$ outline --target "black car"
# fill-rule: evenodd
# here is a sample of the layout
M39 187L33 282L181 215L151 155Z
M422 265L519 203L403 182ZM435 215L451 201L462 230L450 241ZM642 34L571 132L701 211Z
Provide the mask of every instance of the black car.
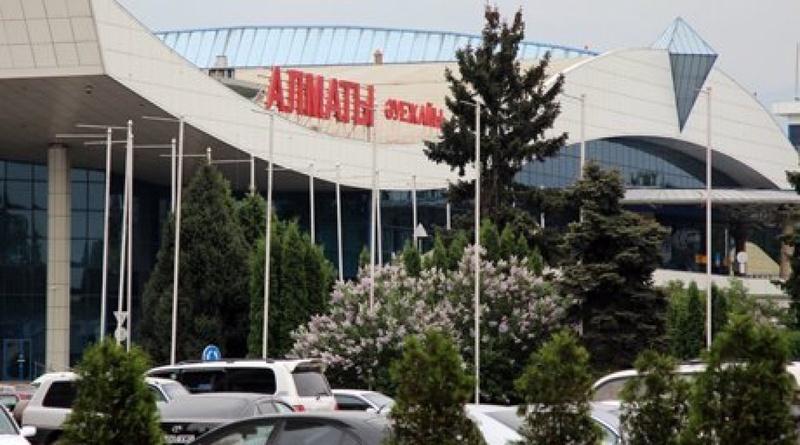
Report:
M229 423L214 430L196 440L192 445L332 445L382 445L390 433L389 423L386 417L373 413L350 411L346 412L285 413L252 418Z
M208 393L185 396L159 407L162 430L165 434L165 443L170 444L183 444L188 443L217 426L233 421L268 414L287 412L293 412L291 406L270 395L251 393Z

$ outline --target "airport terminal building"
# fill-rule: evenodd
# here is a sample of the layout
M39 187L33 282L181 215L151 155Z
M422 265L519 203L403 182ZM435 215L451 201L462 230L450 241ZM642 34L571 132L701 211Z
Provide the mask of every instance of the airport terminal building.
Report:
M447 166L433 164L423 153L423 141L438 137L437 126L446 116L444 68L454 68L454 49L479 42L479 36L444 32L343 27L257 27L151 32L113 0L5 0L0 3L0 205L0 380L27 379L51 369L62 369L76 363L86 345L98 338L100 324L106 179L111 180L106 324L112 332L117 308L126 167L133 176L131 289L133 316L160 243L161 227L175 204L173 139L185 149L184 184L199 165L215 161L236 193L267 192L267 163L274 162L274 201L279 215L299 218L338 267L337 211L342 212L342 271L352 277L362 247L369 244L373 186L380 191L380 253L385 260L411 237L417 222L425 227L446 226L450 215L442 192L455 176ZM757 282L788 273L787 254L774 237L793 228L791 206L799 201L786 179L786 171L797 170L797 151L775 119L746 88L715 67L716 53L680 18L651 45L602 53L529 41L520 46L523 66L551 52L550 74L565 76L562 112L553 131L569 133L569 142L556 159L528 165L516 180L537 187L566 187L578 177L582 144L587 158L621 171L629 187L624 202L631 209L651 216L670 230L663 247L662 277L705 270L706 152L712 149L712 258L716 280L725 281L732 269ZM110 174L106 174L106 136L112 139ZM746 252L747 262L732 263L730 252Z

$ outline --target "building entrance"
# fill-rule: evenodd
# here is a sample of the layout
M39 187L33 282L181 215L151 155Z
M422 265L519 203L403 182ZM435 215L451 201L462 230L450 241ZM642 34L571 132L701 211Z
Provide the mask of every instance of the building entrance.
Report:
M7 381L11 380L16 381L27 381L31 380L31 368L32 347L30 339L9 339L7 338L3 340L2 349L2 380Z

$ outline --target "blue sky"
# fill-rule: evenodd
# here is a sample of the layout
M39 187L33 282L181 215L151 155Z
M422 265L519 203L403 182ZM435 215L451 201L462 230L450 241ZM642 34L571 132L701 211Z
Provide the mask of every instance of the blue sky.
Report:
M498 5L503 15L509 17L521 7L526 24L526 39L579 47L587 46L599 52L623 48L649 46L676 17L681 16L719 53L718 66L753 93L768 107L775 102L794 98L797 45L800 40L800 0L566 0L539 2L512 0L499 0L491 3ZM117 0L151 30L165 30L243 25L293 25L336 24L479 33L484 23L482 13L486 1L476 0Z

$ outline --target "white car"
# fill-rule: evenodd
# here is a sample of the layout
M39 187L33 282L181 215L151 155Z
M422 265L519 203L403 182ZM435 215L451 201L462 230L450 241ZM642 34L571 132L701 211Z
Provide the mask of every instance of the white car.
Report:
M72 406L77 396L77 388L75 384L79 377L75 372L53 372L44 374L30 384L35 389L32 396L22 412L22 420L23 428L27 426L35 427L35 431L29 441L36 445L48 445L56 442L62 433L62 425L71 412ZM157 404L163 404L190 393L180 383L166 379L144 377L148 387L154 393Z
M601 402L606 403L612 406L619 406L620 400L620 393L627 382L639 374L635 369L627 369L606 375L597 380L593 385L594 394L593 399L596 402ZM676 369L676 373L685 379L690 381L706 370L706 364L697 362L679 365ZM787 371L794 377L797 384L796 387L800 389L800 362L793 362L787 365Z
M379 392L367 390L347 389L333 389L332 391L336 401L339 410L350 411L367 411L379 413L386 413L394 403L394 399Z
M263 359L226 359L224 360L180 363L162 366L147 371L146 375L150 377L161 377L175 380L181 383L192 393L217 392L247 392L273 395L292 406L295 411L332 411L336 409L336 404L327 379L324 373L327 367L326 362L316 359L283 360Z
M518 407L486 404L467 404L465 408L468 416L478 427L487 445L507 445L511 443L517 443L523 439L519 432L525 419L518 415ZM601 404L593 404L591 410L591 417L602 430L601 445L616 445L621 443L619 428L619 421L616 411Z
M9 412L5 407L0 405L0 445L29 445L27 438L32 437L36 434L36 428L31 426L27 426L20 429Z

